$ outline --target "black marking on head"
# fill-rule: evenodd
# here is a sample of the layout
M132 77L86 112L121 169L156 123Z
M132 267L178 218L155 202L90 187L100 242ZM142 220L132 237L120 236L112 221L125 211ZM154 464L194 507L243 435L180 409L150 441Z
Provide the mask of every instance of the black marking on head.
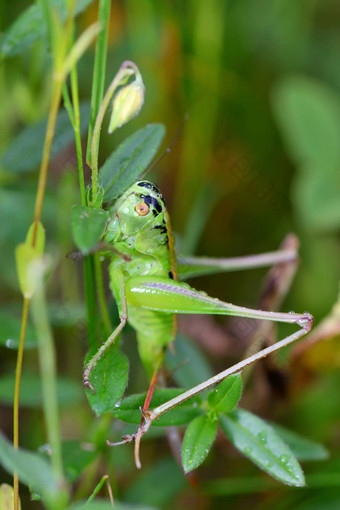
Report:
M167 227L162 225L157 225L152 228L156 229L160 229L160 233L163 234L167 233Z
M146 181L141 181L137 183L138 186L143 187L147 189L152 190L160 196L161 196L161 194L157 186L150 182Z
M155 216L160 213L162 212L162 206L158 200L156 198L149 195L141 195L141 199L145 202L145 204L149 206L152 205L153 207L157 212L157 214L154 214Z
M174 279L172 271L169 271L168 275L170 279Z
M162 244L167 245L169 242L169 238L167 234L164 238L164 243Z

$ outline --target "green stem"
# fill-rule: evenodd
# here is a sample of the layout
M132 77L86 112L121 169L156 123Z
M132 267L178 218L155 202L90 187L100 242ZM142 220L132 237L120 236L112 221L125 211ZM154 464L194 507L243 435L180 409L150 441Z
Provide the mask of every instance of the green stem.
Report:
M105 296L103 278L101 262L99 253L95 253L94 256L95 271L97 292L98 300L102 319L104 324L105 330L105 337L108 337L112 331L112 327L107 307Z
M15 381L13 408L13 445L15 449L19 449L19 407L20 387L22 368L23 357L25 337L26 333L30 300L25 298L23 302L22 317L18 352L17 357ZM14 493L14 510L19 510L19 482L17 473L14 473L13 483Z
M96 296L95 281L94 274L95 276L93 256L89 255L84 258L84 286L86 306L87 326L87 330L88 338L90 349L96 351L98 348L96 321L97 313L97 305L95 297Z
M112 508L114 508L114 503L111 485L110 484L109 476L108 475L104 475L101 479L97 486L95 488L93 492L88 499L85 505L89 503L94 500L95 496L97 495L104 484L105 482L107 485L108 491L111 504Z
M103 98L104 90L106 65L108 32L110 17L110 10L111 4L110 0L100 0L99 7L98 20L103 28L99 34L97 39L95 57L93 76L91 99L91 108L88 135L86 159L90 167L92 165L91 156L91 142L94 125Z
M71 83L72 97L74 112L74 129L77 161L79 181L81 200L82 205L86 205L86 198L85 185L83 163L82 148L80 128L80 118L79 99L78 82L77 69L75 64L71 71Z
M120 68L118 72L115 76L106 92L97 115L91 142L91 158L92 180L92 201L94 201L97 194L98 172L98 161L99 145L101 128L105 113L118 86L125 84L128 79L131 75L139 73L138 69L134 63L130 61L125 61Z
M43 283L43 275L39 274L40 281L32 298L32 315L39 343L39 359L42 384L43 404L47 430L47 435L48 441L51 447L51 464L54 475L60 484L61 490L65 489L65 483L63 469L61 450L60 432L57 393L57 381L56 358L54 344L51 330L48 318L45 291ZM64 508L65 506L62 502L67 496L60 497L61 502L58 508Z
M34 227L32 244L35 248L38 225L40 221L45 190L47 180L48 166L55 127L59 105L61 97L62 83L61 77L55 74L53 82L53 87L51 103L48 119L47 128L46 132L42 159L39 176L38 187L35 205L34 218Z

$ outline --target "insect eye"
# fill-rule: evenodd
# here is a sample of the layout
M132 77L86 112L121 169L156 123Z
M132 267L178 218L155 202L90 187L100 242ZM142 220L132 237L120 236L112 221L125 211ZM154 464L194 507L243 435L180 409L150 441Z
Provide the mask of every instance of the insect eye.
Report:
M135 210L139 216L146 216L149 212L149 206L144 202L140 202L140 203L136 205Z

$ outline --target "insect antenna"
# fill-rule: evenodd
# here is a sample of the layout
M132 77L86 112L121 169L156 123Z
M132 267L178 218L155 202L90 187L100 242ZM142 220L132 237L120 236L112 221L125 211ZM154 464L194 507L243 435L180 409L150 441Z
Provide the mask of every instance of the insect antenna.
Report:
M166 155L170 154L171 150L174 145L178 140L182 133L185 125L188 120L189 120L190 116L188 112L183 116L183 119L175 134L171 140L168 146L163 152L157 159L157 160L150 165L141 176L141 180L142 179L154 168L161 162Z

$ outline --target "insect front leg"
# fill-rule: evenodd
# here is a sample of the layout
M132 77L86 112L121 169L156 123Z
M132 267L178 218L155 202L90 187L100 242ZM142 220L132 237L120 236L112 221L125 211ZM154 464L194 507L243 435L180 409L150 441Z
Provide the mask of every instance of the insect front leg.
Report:
M83 384L85 388L90 388L93 393L94 391L94 387L90 380L90 376L93 369L96 365L98 361L105 352L114 342L125 326L128 318L127 310L127 306L125 294L125 284L123 274L117 269L111 279L111 286L116 298L120 317L120 322L113 332L101 346L96 353L87 364L83 373Z

